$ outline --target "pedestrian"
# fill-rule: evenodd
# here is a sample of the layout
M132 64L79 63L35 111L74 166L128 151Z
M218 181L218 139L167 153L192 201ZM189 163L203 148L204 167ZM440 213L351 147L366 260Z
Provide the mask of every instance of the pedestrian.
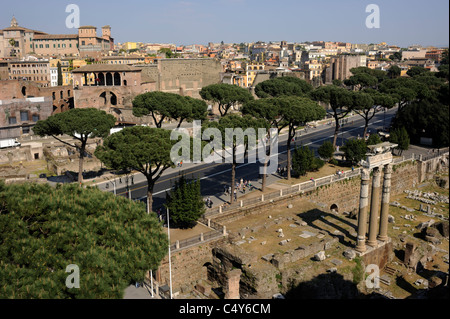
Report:
M235 188L234 193L234 198L236 202L237 199L237 191Z
M250 191L253 187L251 181L249 181L248 187L249 185L249 189Z
M246 187L244 183L243 188L243 192L245 195L246 189Z
M228 193L231 197L232 193L232 188L230 185L228 189Z
M354 172L354 167L352 166L351 170L352 168L352 172Z

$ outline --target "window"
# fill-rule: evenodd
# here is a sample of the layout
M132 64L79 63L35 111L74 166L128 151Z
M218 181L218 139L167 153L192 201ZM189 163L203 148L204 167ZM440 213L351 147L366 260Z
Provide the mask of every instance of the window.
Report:
M17 122L16 117L9 117L8 121L10 125L17 124Z
M39 121L39 115L33 115L32 117L32 121L35 122Z
M30 127L22 127L22 133L25 134L29 134L30 132Z
M22 122L24 122L28 121L28 112L26 111L20 111L20 118Z

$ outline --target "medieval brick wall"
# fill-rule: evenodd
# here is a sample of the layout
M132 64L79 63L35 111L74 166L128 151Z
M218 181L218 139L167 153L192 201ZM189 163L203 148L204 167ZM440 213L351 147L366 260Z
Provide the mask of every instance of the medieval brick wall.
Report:
M199 92L204 87L213 84L220 83L220 79L221 65L219 61L212 59L163 59L158 61L158 65L141 66L142 70L142 75L143 81L156 81L156 89L163 92L179 94L196 98L200 98Z

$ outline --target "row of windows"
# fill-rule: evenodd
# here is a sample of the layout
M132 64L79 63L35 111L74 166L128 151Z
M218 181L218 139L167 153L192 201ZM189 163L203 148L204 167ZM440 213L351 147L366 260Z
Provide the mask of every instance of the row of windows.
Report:
M13 69L12 74L46 74L48 73L47 70L46 70L41 69L41 70L14 70Z
M10 77L10 80L15 80L19 79L20 80L25 80L23 79L30 81L48 81L48 77L47 76L43 77L39 77L33 76L35 77Z
M58 44L57 48L65 48L67 47L66 44ZM37 45L36 43L36 48L42 48L40 49L44 48L44 45L43 44ZM50 48L50 45L49 44L45 44L45 48ZM53 48L56 48L56 44L53 44ZM69 47L72 48L72 44L69 44ZM78 48L78 45L77 46Z
M33 67L31 68L42 67L46 67L49 65L47 64L19 64L15 65L17 64L13 64L10 66L14 68L25 67L29 68Z
M30 120L28 111L20 111L20 118L21 122L27 122ZM8 121L10 125L18 124L17 123L17 119L14 115L14 117L9 117ZM32 121L35 122L39 121L40 118L39 114L33 114L32 117Z

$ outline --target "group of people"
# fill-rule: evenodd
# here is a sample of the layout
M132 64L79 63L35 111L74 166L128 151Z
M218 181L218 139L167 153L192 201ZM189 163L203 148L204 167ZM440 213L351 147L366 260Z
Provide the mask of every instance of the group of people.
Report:
M213 203L210 197L208 197L205 202L205 204L208 208L212 208L213 204Z
M287 166L286 166L282 168L279 164L277 171L278 175L283 176L287 173Z
M344 175L344 171L342 170L337 170L336 174L340 177L342 176L340 175Z
M251 181L241 179L240 182L237 182L234 191L234 199L237 200L237 192L240 191L240 192L245 194L247 189L251 190L253 187ZM224 189L224 194L231 196L232 194L232 187L230 186L226 186L225 184Z

